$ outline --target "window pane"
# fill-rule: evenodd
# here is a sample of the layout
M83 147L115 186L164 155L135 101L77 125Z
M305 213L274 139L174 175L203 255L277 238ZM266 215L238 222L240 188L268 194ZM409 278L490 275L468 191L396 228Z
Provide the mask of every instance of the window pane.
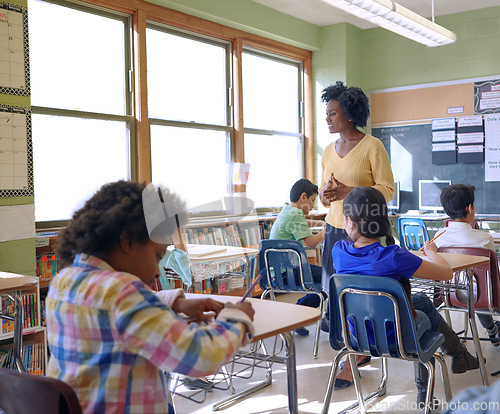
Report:
M125 87L124 22L37 0L29 0L29 32L32 105L93 112L102 112L124 115L126 110Z
M121 122L50 116L32 114L33 132L35 205L35 221L67 220L103 183L129 178L129 137L126 123Z
M298 116L299 100L299 66L276 61L266 58L243 52L243 89L244 111L244 124L245 128L263 129L290 132L299 132L299 120Z
M228 137L226 132L161 126L152 125L151 130L151 148L152 180L157 184L162 184L179 194L186 202L189 209L203 204L218 200L227 194L228 185L227 172L227 159Z
M148 99L149 117L162 119L221 125L226 125L227 95L226 80L226 48L159 31L154 29L147 29L147 43Z
M302 176L301 143L299 138L282 136L269 136L250 134L245 134L245 154L246 162L250 164L250 169L247 187L247 196L254 201L256 207L276 207L290 201L290 188ZM270 154L280 154L274 157Z

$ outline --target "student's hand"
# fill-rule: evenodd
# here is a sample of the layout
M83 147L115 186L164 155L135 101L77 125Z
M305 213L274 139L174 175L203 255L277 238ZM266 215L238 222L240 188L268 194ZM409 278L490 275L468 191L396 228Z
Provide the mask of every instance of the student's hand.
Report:
M217 316L224 307L224 303L209 298L189 299L179 297L174 303L172 307L174 311L178 313L182 312L189 317L197 321L210 322L213 318Z
M437 247L435 243L429 241L425 241L424 246L424 254L428 256L430 252L430 254L436 253L435 254L439 253L438 252Z
M255 312L250 302L248 301L243 301L245 302L234 303L230 303L230 302L226 303L226 307L229 308L233 308L238 309L242 311L247 314L252 321L253 321Z

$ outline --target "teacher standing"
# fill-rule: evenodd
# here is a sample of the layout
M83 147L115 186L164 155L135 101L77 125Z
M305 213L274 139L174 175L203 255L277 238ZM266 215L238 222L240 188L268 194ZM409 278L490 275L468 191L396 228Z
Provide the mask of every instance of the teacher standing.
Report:
M322 167L320 199L323 205L330 208L325 219L326 223L323 258L322 265L323 272L322 276L323 290L329 291L329 278L335 271L333 267L331 251L335 243L340 240L348 237L344 229L343 208L343 201L353 188L361 186L370 186L379 190L384 196L386 201L390 201L395 194L394 181L388 154L380 140L358 129L366 126L369 115L369 102L367 97L361 89L356 87L346 87L340 80L334 85L329 86L323 90L322 101L327 103L326 110L326 120L330 134L339 134L339 137L325 148L321 163Z

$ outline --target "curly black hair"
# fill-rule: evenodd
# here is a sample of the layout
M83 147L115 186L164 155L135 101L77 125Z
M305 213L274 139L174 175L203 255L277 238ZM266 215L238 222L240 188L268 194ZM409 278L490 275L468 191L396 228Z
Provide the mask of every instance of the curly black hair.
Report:
M388 208L384 197L380 191L372 187L356 187L348 194L343 203L343 212L344 216L349 217L355 226L357 231L363 236L369 238L379 238L385 236L387 245L391 245L395 244L391 226L388 216Z
M331 85L327 87L322 91L321 100L327 103L331 100L335 100L339 102L341 108L346 118L352 120L354 126L365 127L370 113L368 96L358 87L348 87L344 85L342 81L337 81L335 85Z
M76 211L66 227L58 235L56 246L56 254L61 268L71 265L76 254L85 253L106 260L113 248L124 238L129 238L142 243L147 243L149 235L144 212L143 201L143 192L146 187L145 183L121 180L103 185L91 198L87 200L82 208ZM178 197L163 186L159 192L171 204L179 206L178 211L185 211L184 204ZM168 234L173 234L179 224L179 216L175 216L166 219ZM184 212L180 217L182 221L186 220Z

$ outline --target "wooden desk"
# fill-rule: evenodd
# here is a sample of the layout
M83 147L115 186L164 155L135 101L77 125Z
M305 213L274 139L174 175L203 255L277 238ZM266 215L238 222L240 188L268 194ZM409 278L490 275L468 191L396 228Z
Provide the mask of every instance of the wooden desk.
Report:
M467 294L468 300L467 313L472 335L474 345L480 366L480 370L484 386L488 386L489 382L484 360L475 318L473 283L473 275L472 268L482 265L489 264L489 258L487 257L469 255L446 253L439 253L450 265L453 272L465 271L467 279ZM441 289L456 289L455 283L428 280L424 279L413 278L409 280L413 286L419 286L426 285L432 287L437 287ZM411 252L421 257L425 260L429 259L420 251L416 251Z
M26 370L21 355L23 335L23 319L24 311L22 302L19 295L16 291L29 287L35 286L38 282L38 278L6 272L0 272L0 294L9 297L14 303L14 314L0 313L0 318L14 321L13 344L13 357L16 363L17 369L21 372L26 372Z
M286 351L289 413L298 413L298 403L295 346L293 337L291 334L295 329L318 321L322 317L319 309L302 306L288 303L252 298L245 299L251 302L255 312L254 318L255 334L252 343L278 335L282 336L285 342ZM223 409L244 399L271 384L272 378L269 374L263 382L230 397L214 405L212 410L217 411ZM220 295L203 295L225 303L230 302L237 302L242 299L240 297ZM187 297L200 297L200 295L194 294L187 294Z

